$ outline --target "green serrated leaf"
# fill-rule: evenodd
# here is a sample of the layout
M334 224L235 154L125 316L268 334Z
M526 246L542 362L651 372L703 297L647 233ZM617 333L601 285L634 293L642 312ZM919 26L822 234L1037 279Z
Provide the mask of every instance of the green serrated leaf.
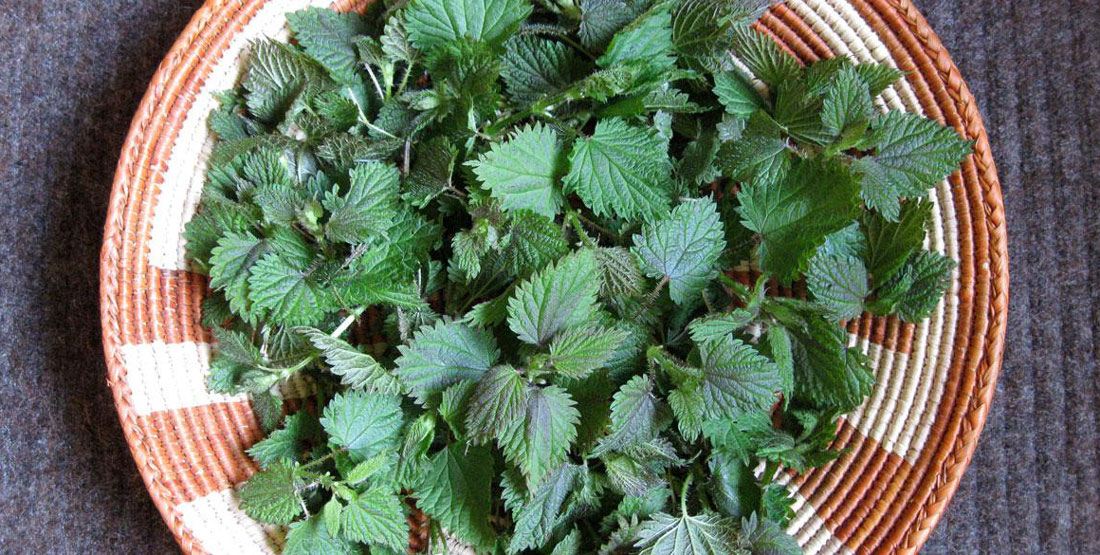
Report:
M613 451L620 451L633 445L653 439L658 433L657 415L659 408L658 402L653 392L653 382L646 377L636 376L621 387L613 398L611 405L611 423L609 435L602 440L593 454L597 455Z
M513 34L532 11L531 5L523 0L412 0L405 10L405 25L411 42L420 50L449 47L464 38L491 44L500 44Z
M392 224L392 219L398 196L399 173L395 167L381 162L367 161L356 166L351 172L350 186L346 194L338 195L333 192L326 196L324 203L325 209L331 213L325 229L326 236L331 239L348 243L362 243L374 236L384 234Z
M754 114L758 110L766 106L766 102L754 88L740 75L731 71L715 73L713 90L719 101L725 108L726 112L746 119Z
M627 340L627 332L621 329L600 327L585 328L577 327L565 331L554 337L549 346L550 362L557 373L572 379L584 379L592 372L604 367L605 363L610 359L621 344Z
M508 303L508 325L522 341L536 345L545 345L557 332L588 322L594 314L596 298L599 286L597 261L591 250L582 250L559 261L534 275L518 287Z
M688 326L688 330L694 342L699 343L721 339L748 326L755 317L753 313L745 309L735 309L731 311L712 314L693 320Z
M575 406L575 402L565 390L557 386L533 387L529 392L523 418L514 421L501 435L500 445L506 459L520 468L526 478L528 487L533 487L551 470L565 462L568 451L577 433L576 428L580 416Z
M852 169L861 176L861 196L868 206L880 212L887 220L896 221L900 218L899 197L924 197L929 189L957 169L959 164L972 150L971 142L962 139L955 130L916 114L901 112L889 112L874 116L871 122L871 132L868 142L874 150L873 155L860 158L852 162Z
M492 335L480 329L455 322L448 323L441 321L432 326L421 328L407 345L398 346L401 355L397 360L397 374L409 393L422 405L433 396L452 384L465 380L476 381L495 364L500 354Z
M302 504L298 492L300 481L295 472L296 464L278 460L267 469L254 474L240 489L240 506L251 518L273 524L287 524L302 514Z
M774 87L800 76L803 71L793 57L783 52L780 48L772 39L748 26L733 28L733 51L755 77Z
M903 204L897 221L890 221L879 212L869 212L864 214L859 223L866 238L867 245L866 254L867 267L875 285L886 284L920 246L926 236L926 226L931 214L932 202L907 202Z
M403 415L398 397L388 394L352 391L336 395L325 408L320 422L333 444L346 448L354 460L359 461L366 460L383 451L394 447L403 421Z
M853 126L864 124L870 119L874 111L874 107L871 94L866 82L859 75L853 66L846 66L837 73L825 95L821 115L821 119L825 132L834 135L838 135L843 131Z
M699 345L703 374L701 394L706 401L707 415L713 418L730 417L745 411L769 409L777 400L776 394L781 388L778 372L774 365L752 347L737 339L727 336L720 340L707 342Z
M449 531L470 544L481 549L489 549L496 537L489 522L492 505L492 483L494 463L491 452L484 448L468 448L462 445L455 444L433 456L416 489L417 507Z
M329 371L341 378L341 383L349 388L392 394L401 393L401 383L372 356L362 352L346 342L314 328L296 328L296 332L306 337L314 347L320 351L329 367Z
M806 275L807 286L815 301L824 306L835 320L848 320L856 318L863 312L863 303L869 292L867 269L859 258L825 254L820 251L810 259Z
M544 545L550 539L550 535L560 519L563 506L569 493L573 490L581 474L581 468L574 465L566 464L558 467L549 473L532 491L532 495L515 514L515 529L507 549L508 553L517 553L527 549L538 548Z
M352 541L381 545L399 552L407 548L409 536L409 528L400 499L392 493L380 488L372 488L358 494L343 510L340 516L342 537Z
M640 555L733 555L737 551L738 537L736 523L731 519L724 519L712 513L703 513L698 515L682 514L679 518L665 513L658 513L643 523L638 533L638 546Z
M658 8L625 28L614 35L604 55L597 60L598 65L605 68L620 64L641 61L649 67L648 71L656 73L666 71L675 65L675 60L672 41L671 15L668 10Z
M308 55L322 65L335 80L342 82L352 82L357 79L356 66L358 59L353 39L366 32L366 27L361 17L353 12L337 12L333 10L312 7L305 10L288 13L287 19L296 39Z
M354 555L360 552L359 547L335 533L330 532L322 515L315 515L308 519L291 524L283 551L284 555Z
M274 431L266 438L256 443L247 450L249 456L260 464L262 468L267 468L279 462L292 463L299 460L303 454L306 442L316 436L318 429L316 417L303 413L297 413L286 417L282 428Z
M803 553L802 549L794 538L786 533L780 525L767 519L761 519L755 514L742 519L742 533L752 554L777 555L799 555Z
M618 118L599 120L591 137L577 140L570 156L570 169L563 181L570 191L575 191L596 214L631 219L641 217L647 220L652 220L666 213L671 199L670 186L671 166L664 141L654 130L635 127Z
M760 183L744 188L738 195L743 224L749 229L759 234L761 241L757 251L761 268L783 281L790 281L803 268L816 247L823 242L827 234L844 227L858 215L859 209L856 199L857 185L851 175L839 164L815 159L800 162L786 178L776 183Z
M246 91L245 98L250 112L262 122L278 123L292 104L307 87L314 86L323 78L319 68L286 45L272 40L263 40L251 44L248 69L243 84Z
M563 43L530 35L512 37L506 44L506 51L502 61L502 75L510 97L517 106L528 106L544 96L554 94L569 87L577 78L579 61L575 52Z
M494 198L499 199L504 210L528 210L552 218L560 211L563 200L558 180L565 173L566 163L562 142L552 128L539 123L521 128L504 142L495 144L477 160L467 163Z
M495 367L484 374L473 391L469 410L466 416L466 428L471 441L475 443L484 443L501 436L524 417L528 402L529 390L523 377L511 366L504 365Z
M723 228L715 203L709 198L683 200L668 216L644 227L643 233L635 236L633 252L637 255L645 274L656 279L667 279L671 297L676 303L684 304L699 294L718 273L717 262L725 246Z

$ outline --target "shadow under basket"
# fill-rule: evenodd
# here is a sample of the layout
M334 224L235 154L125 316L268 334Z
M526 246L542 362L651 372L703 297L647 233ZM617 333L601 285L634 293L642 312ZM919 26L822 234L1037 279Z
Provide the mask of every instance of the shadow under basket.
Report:
M907 76L876 99L879 108L919 113L952 126L976 145L960 170L933 190L934 212L927 245L958 262L949 292L930 319L919 326L867 315L850 324L851 341L869 355L879 382L867 403L842 421L835 447L847 450L841 458L787 482L795 497L796 516L788 529L808 554L918 551L943 513L973 453L989 408L1002 357L1007 311L1008 263L1002 196L986 133L973 98L940 41L909 0L790 0L774 7L755 25L804 62L835 56L893 65ZM284 542L285 530L256 524L240 510L234 488L257 470L245 452L262 434L246 397L210 394L205 387L211 338L198 321L207 279L189 271L183 255L182 229L197 205L213 140L206 121L217 100L211 94L235 85L249 41L264 36L286 40L285 14L314 4L346 10L361 8L367 2L351 0L209 0L196 14L159 67L137 112L121 155L111 197L101 261L101 312L108 377L128 444L156 506L186 553L276 553ZM307 387L291 384L282 393L289 399L308 395Z

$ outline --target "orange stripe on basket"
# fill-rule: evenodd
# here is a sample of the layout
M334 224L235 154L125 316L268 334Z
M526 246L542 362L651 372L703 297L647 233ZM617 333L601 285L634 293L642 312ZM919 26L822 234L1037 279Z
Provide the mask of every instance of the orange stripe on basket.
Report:
M187 271L165 270L147 266L145 273L144 288L132 290L129 301L131 306L135 307L133 321L146 323L141 326L136 326L133 332L122 337L123 345L146 344L157 342L173 343L188 342L211 342L211 335L201 326L201 302L207 290L208 279L203 275Z
M883 478L903 469L907 471L910 465L899 455L883 448L878 441L863 435L849 423L842 420L834 448L846 450L845 454L824 466L814 469L792 481L815 509L817 515L839 540L852 549L858 549L858 544L851 541L853 532L844 526L845 519L850 515L870 513L872 509L863 501L866 496L886 487L888 481Z

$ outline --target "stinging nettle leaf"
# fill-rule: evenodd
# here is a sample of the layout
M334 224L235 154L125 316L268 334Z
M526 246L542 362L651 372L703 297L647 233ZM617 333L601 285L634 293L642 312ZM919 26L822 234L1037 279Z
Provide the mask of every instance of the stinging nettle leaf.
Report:
M737 56L748 68L752 74L772 87L776 87L783 83L800 76L803 70L791 55L786 54L770 37L747 26L733 28L733 51Z
M863 302L869 293L868 273L863 261L858 258L825 254L820 251L810 260L806 275L807 286L815 301L827 308L834 320L849 320L858 317L863 311Z
M548 541L551 533L561 518L563 506L569 493L573 490L582 472L581 467L565 463L553 470L533 489L532 494L515 516L515 530L507 549L507 553L517 553L527 549L540 547Z
M522 375L509 365L496 366L484 374L473 391L466 417L466 429L471 441L475 443L484 443L494 438L499 438L508 430L524 417L528 402L529 392L528 386Z
M600 327L585 328L577 327L561 333L554 337L549 346L550 360L556 372L563 376L575 379L584 379L592 372L602 368L609 361L621 344L627 340L627 333L621 329Z
M494 461L491 453L485 448L471 448L458 444L454 444L433 456L416 489L417 507L449 531L463 540L486 550L493 544L495 535L489 521L492 505L492 481L494 474Z
M672 43L671 15L668 10L658 8L614 35L605 54L596 61L598 65L605 68L620 64L638 61L644 62L650 69L646 71L666 71L675 65Z
M381 545L397 551L405 550L409 536L409 527L406 520L401 500L395 495L381 488L372 488L357 494L356 499L350 502L343 510L340 517L342 536L352 541Z
M267 469L253 475L240 489L241 507L252 518L272 524L287 524L302 514L302 504L298 492L300 480L296 475L296 464L278 460Z
M580 415L570 394L558 386L532 387L527 395L527 404L523 417L511 423L501 436L500 446L507 460L520 468L526 478L529 488L539 483L546 474L566 461L568 451L577 434L576 428Z
M567 47L564 43L530 35L512 37L506 44L506 51L502 61L502 75L512 101L521 106L526 106L545 96L556 93L570 86L578 77L578 66L580 62L574 50Z
M288 46L272 40L265 40L252 43L247 73L243 85L247 92L245 96L249 110L258 119L265 122L277 123L298 97L307 87L316 85L322 78L320 70L299 53L295 52Z
M341 13L328 9L311 7L305 10L288 13L287 20L297 40L304 48L308 55L319 62L337 80L343 82L354 82L357 77L355 66L358 59L354 41L356 36L364 34L366 29L361 17L354 12Z
M910 201L903 204L897 221L890 221L879 212L864 213L859 224L867 242L867 268L876 286L886 284L905 263L913 252L919 249L926 235L926 225L930 218L933 205L927 201L914 202Z
M651 440L657 436L657 418L659 406L653 391L653 383L648 377L636 376L622 386L614 396L611 405L611 425L609 435L602 440L593 454L598 455L613 451L620 451L634 445Z
M372 356L362 352L345 341L331 336L315 328L296 328L296 332L306 337L323 355L330 371L341 378L341 383L351 389L359 389L384 393L396 394L401 392L401 383Z
M424 50L449 47L464 38L496 45L502 43L511 36L532 11L530 3L525 0L412 0L405 10L405 25L410 39L417 48Z
M631 219L641 217L649 221L667 213L671 199L670 182L671 167L665 142L654 130L635 127L618 118L599 120L591 137L577 140L570 156L570 169L563 180L569 191L577 193L596 214Z
M724 519L712 513L703 513L699 515L682 514L679 518L665 513L658 513L642 524L637 536L640 555L733 555L739 542L734 519Z
M852 169L861 176L861 196L868 206L882 213L888 220L897 221L900 216L899 197L924 197L929 189L957 169L959 164L972 150L972 143L961 138L954 129L924 118L918 114L893 111L877 115L871 121L870 145L875 149L873 155L860 158L852 162Z
M771 407L777 400L776 394L782 387L776 366L751 346L727 336L720 340L705 342L699 346L703 375L701 392L706 402L706 413L713 418L732 417L746 411L765 410Z
M709 198L684 200L666 217L644 227L643 233L635 236L633 252L638 256L645 275L659 279L667 278L671 297L677 303L684 304L697 295L718 275L717 261L725 247L723 227L714 201Z
M562 142L552 128L540 123L521 128L506 141L495 144L477 160L467 163L492 195L501 201L501 206L506 210L525 209L552 218L560 211L563 200L558 180L565 172L566 164Z
M721 104L725 107L727 113L746 118L750 117L758 110L765 107L766 102L748 81L735 72L729 71L715 74L713 91Z
M836 136L851 126L867 122L872 116L874 108L871 94L866 82L859 76L853 66L846 66L840 70L833 80L825 96L821 116L825 131Z
M508 303L508 325L522 341L536 345L544 345L557 333L565 329L588 322L594 316L596 297L599 286L597 261L591 250L582 250L560 260L535 274L516 289Z
M742 222L748 229L760 235L761 241L757 251L761 268L783 282L792 280L808 261L817 246L824 242L826 235L844 227L858 215L857 188L854 178L839 164L814 159L799 162L786 178L776 183L761 182L744 188L738 195Z
M320 422L325 431L329 434L331 443L346 448L354 460L360 461L365 460L385 450L395 447L399 431L402 425L403 415L400 404L400 398L394 395L356 391L348 391L333 398L325 408Z
M486 331L455 322L448 323L441 321L432 326L420 328L408 345L399 346L400 356L397 360L397 374L409 393L421 404L425 404L431 396L442 391L452 384L465 380L476 381L495 364L500 354L493 336Z
M343 538L337 533L331 532L323 521L323 515L315 515L308 519L291 524L283 551L284 555L353 555L360 553L360 549L354 543Z
M331 191L325 198L324 206L331 214L325 230L326 236L333 240L351 243L364 243L372 237L386 233L393 223L392 218L395 211L398 194L399 175L397 169L391 165L376 161L368 161L357 165L352 169L349 189L343 196Z

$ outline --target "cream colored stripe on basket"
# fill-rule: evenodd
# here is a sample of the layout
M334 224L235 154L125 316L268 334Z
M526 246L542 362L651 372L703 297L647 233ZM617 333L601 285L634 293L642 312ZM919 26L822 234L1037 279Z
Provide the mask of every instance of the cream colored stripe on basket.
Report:
M830 532L823 520L818 517L814 508L789 482L790 477L784 472L777 481L786 484L794 499L792 507L795 512L795 516L787 527L787 532L795 537L805 553L812 553L820 555L829 555L838 554L849 555L855 552L851 549Z
M229 43L221 58L213 65L174 139L155 207L149 244L149 259L152 266L168 270L185 270L187 266L184 256L183 226L192 216L198 203L204 181L208 158L213 147L213 137L208 128L209 113L218 105L213 93L232 88L238 81L242 72L248 43L264 37L285 41L288 37L285 14L311 6L328 6L332 0L269 0Z
M210 346L205 343L173 343L156 342L147 344L120 346L126 371L126 382L131 391L131 402L136 413L142 417L154 412L206 405L215 403L241 401L247 399L243 394L234 396L211 393L207 389L205 381L209 372Z
M131 391L131 402L137 415L146 416L155 412L221 403L248 400L246 395L226 395L209 392L205 382L209 373L211 346L207 343L184 342L180 343L159 342L120 346L126 370L126 382ZM285 399L298 399L310 397L315 391L313 384L300 373L281 386L277 393Z
M268 555L280 552L285 542L285 533L281 528L261 525L246 515L238 506L238 500L234 490L228 489L215 492L191 501L176 506L184 524L192 533L205 551L213 555Z

